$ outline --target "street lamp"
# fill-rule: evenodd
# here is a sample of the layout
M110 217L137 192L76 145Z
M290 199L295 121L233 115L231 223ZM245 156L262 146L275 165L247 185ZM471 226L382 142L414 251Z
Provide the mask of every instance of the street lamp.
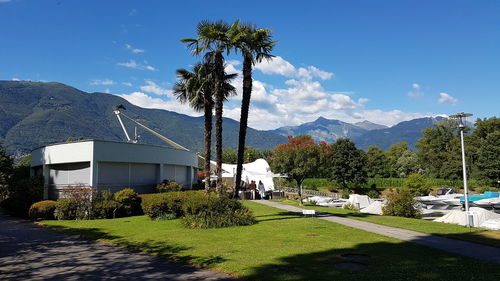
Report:
M466 122L466 117L470 117L473 114L461 112L463 113L458 113L449 117L456 119L457 119L458 123L458 127L460 131L461 139L462 165L463 163L463 177L464 191L465 201L466 221L466 225L470 227L471 227L469 213L468 189L467 185L466 164L465 158L464 141L464 131L466 127L465 120Z

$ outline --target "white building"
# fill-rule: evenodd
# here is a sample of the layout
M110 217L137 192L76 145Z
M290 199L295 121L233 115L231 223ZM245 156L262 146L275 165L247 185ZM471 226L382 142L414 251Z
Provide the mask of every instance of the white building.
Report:
M173 148L130 143L93 140L56 144L46 146L33 150L31 166L33 175L42 175L44 179L44 199L54 199L58 197L62 189L67 186L75 185L95 187L99 190L108 190L113 192L130 187L140 193L151 193L155 185L165 180L171 180L183 184L189 189L196 180L196 173L198 161L196 154L192 152Z

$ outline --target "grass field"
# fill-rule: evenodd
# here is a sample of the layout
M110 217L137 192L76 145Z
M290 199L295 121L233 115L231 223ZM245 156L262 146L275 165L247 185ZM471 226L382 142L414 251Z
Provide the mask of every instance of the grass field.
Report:
M316 206L307 206L306 209L313 209L319 212L329 213L340 216L374 223L384 225L406 229L429 234L434 234L467 241L484 244L500 248L500 231L490 231L478 228L468 228L464 226L436 222L419 219L406 218L402 217L373 215L356 212L340 208L336 208ZM298 201L292 200L281 200L277 202L291 205L298 206Z
M216 229L186 229L181 226L180 220L162 221L152 221L144 216L107 220L69 221L41 221L45 225L88 238L95 239L154 253L171 259L215 269L252 280L493 280L500 275L500 266L447 253L383 236L354 229L314 218L306 218L254 203L244 202L256 215L258 223L251 226ZM353 260L341 256L345 254L355 254L364 255L367 259L354 262L366 265L365 269L356 271L336 269L335 264Z

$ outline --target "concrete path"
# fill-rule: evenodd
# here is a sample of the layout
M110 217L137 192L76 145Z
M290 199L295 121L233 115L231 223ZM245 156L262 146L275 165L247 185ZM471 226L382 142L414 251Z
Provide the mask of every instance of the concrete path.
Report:
M411 242L457 254L496 263L500 263L500 248L492 247L459 240L451 239L435 235L426 234L414 231L397 228L336 216L329 214L321 213L316 216L324 220L363 230L398 239ZM303 209L297 207L264 200L254 200L254 202L284 210L292 212L302 213Z
M168 261L162 258L139 252L134 252L115 246L108 245L103 243L74 238L59 232L50 230L36 225L28 221L16 219L0 214L0 280L135 280L234 280L226 275L218 273Z

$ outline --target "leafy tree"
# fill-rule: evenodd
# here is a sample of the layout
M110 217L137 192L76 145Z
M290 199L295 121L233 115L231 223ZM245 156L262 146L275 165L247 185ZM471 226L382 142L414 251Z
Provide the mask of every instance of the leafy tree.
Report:
M260 151L261 157L261 158L266 159L266 161L270 162L271 160L274 156L274 150L267 149Z
M417 208L415 207L417 202L414 199L413 195L409 191L405 190L399 190L398 192L394 193L388 195L387 202L386 206L382 207L383 215L395 216L399 216L413 218L417 218L421 217L421 214Z
M331 159L329 172L331 178L339 183L346 189L364 184L367 182L367 173L366 169L367 161L364 151L357 149L355 145L350 139L341 138L331 145L333 157Z
M204 111L204 152L205 162L204 166L205 174L205 190L208 191L210 187L210 170L211 148L212 124L212 115L214 103L213 97L215 80L213 74L214 66L208 63L198 63L193 67L193 72L183 69L178 69L176 72L178 81L175 84L173 90L174 95L177 95L177 99L182 103L188 102L191 107L196 111ZM230 80L236 77L236 74L224 74L224 79L223 83L224 89L224 101L230 95L234 94L236 90L230 83Z
M285 174L290 178L296 181L297 185L299 188L299 198L302 205L302 184L305 178L309 177L313 177L317 175L320 164L319 147L309 135L302 135L300 136L292 137L288 137L288 143L279 145L275 150L273 161L271 162L271 166L274 172Z
M239 133L238 156L236 175L236 185L235 192L238 193L240 186L243 162L247 156L245 151L246 149L245 144L247 127L253 80L252 79L252 68L255 64L260 62L264 59L269 59L273 56L270 53L277 41L272 41L271 30L262 28L258 29L254 24L240 24L237 20L238 28L238 33L232 37L236 47L242 53L243 59L243 87L241 111Z
M421 170L420 166L418 162L418 158L416 152L414 152L410 150L404 152L402 156L397 160L396 165L396 170L398 171L398 175L401 177L407 177L411 174L419 173Z
M388 151L387 152L387 157L389 162L390 168L390 176L393 177L397 177L399 176L396 165L398 160L405 152L410 150L408 147L408 143L406 142L400 142L390 146Z
M424 176L420 174L410 174L404 183L404 188L406 188L413 196L417 196L428 195L432 188L430 184Z
M197 27L197 38L190 38L182 39L181 42L186 43L195 55L204 54L204 58L206 62L213 66L214 86L213 85L214 96L216 139L216 160L217 190L219 194L222 192L222 123L223 103L225 96L224 79L225 75L224 68L224 53L229 53L235 49L234 40L232 36L238 32L238 23L230 25L223 21L219 21L213 22L205 20L200 22Z
M478 167L480 171L480 176L484 179L489 181L493 185L500 185L500 130L495 132L488 134L478 151Z
M0 199L4 199L8 194L8 190L9 184L11 181L13 174L13 162L14 164L13 158L9 155L7 153L1 143L0 144Z
M252 147L250 147L246 146L244 152L244 163L249 163L261 158L261 154L260 151Z
M442 178L453 180L462 179L461 147L456 124L453 120L443 120L432 127L422 130L423 136L416 144L418 150L417 154L419 163L429 177Z
M236 164L237 160L237 151L233 149L229 148L224 148L222 157L223 159L223 163L232 164Z
M372 178L377 177L383 177L381 178L389 177L391 172L390 167L390 163L388 158L386 154L383 150L376 146L369 146L366 154L367 158L367 172L368 176Z

